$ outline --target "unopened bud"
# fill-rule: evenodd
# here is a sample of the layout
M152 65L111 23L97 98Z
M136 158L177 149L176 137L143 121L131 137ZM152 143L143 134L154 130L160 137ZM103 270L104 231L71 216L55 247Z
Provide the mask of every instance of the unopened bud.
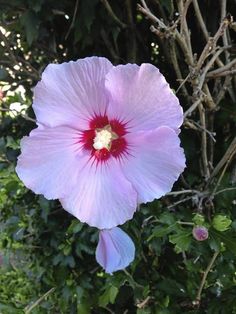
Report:
M203 241L207 239L208 237L208 229L206 227L202 226L197 226L193 228L192 233L194 238L198 241Z

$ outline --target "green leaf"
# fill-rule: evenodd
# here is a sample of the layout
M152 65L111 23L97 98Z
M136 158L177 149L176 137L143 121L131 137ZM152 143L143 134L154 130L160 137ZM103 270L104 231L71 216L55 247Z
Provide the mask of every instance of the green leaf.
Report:
M168 278L164 278L163 280L158 283L156 288L160 291L164 291L165 293L166 294L171 295L182 296L186 293L183 285L172 279Z
M212 250L216 251L220 251L222 246L221 243L221 239L219 239L219 237L217 235L213 234L214 233L210 231L210 236L208 240L209 245Z
M26 34L26 38L29 45L30 47L32 43L38 36L39 26L39 20L36 14L32 11L28 10L22 15L20 19L22 24L25 28Z
M8 136L6 137L7 141L6 146L7 147L11 148L15 150L20 148L20 141L17 141L12 138L14 137Z
M106 307L110 300L110 297L109 290L105 290L105 291L99 298L99 306L104 307Z
M159 218L160 222L168 225L173 225L175 222L175 218L173 214L168 212L165 212L161 214Z
M235 234L231 233L224 233L217 231L216 232L213 228L210 232L214 237L220 239L220 241L224 243L229 250L234 254L236 255L236 238Z
M76 267L75 266L75 261L73 257L74 256L67 256L64 261L64 264L70 266L72 268Z
M64 258L64 256L60 253L54 256L52 261L53 263L53 265L58 265Z
M144 309L138 308L137 310L137 314L150 314L151 313L150 309Z
M118 289L117 287L112 286L110 289L110 303L113 304L114 304L115 300L119 290Z
M70 227L69 225L68 231L69 233L73 233L74 234L81 231L83 227L83 224L77 220L76 219L72 221Z
M114 304L116 297L119 291L117 287L113 286L109 286L102 295L99 299L99 305L102 307L107 307L105 306L109 303Z
M155 237L162 237L169 234L170 233L174 230L175 230L176 223L173 223L175 224L165 227L167 226L158 226L155 228L154 229L152 235L146 240L149 241Z
M169 236L169 241L173 244L175 245L175 249L177 253L179 253L188 250L189 246L191 242L192 236L191 237L191 232L183 230L179 230L178 233Z
M77 313L82 314L87 314L91 313L91 311L90 307L88 303L79 303L77 306Z
M23 311L15 308L15 307L7 305L0 303L0 308L1 312L0 313L10 314L14 313L16 314L20 313L18 314L23 314Z

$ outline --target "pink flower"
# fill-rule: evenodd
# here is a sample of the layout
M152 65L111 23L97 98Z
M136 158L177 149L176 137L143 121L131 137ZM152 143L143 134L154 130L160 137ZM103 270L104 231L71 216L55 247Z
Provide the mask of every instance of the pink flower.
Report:
M198 241L203 241L207 239L208 237L208 229L206 227L202 226L195 226L192 231L193 237Z
M104 268L107 273L111 273L115 271L123 269L129 265L131 261L133 261L135 253L135 248L133 243L129 236L123 231L120 228L116 227L108 230L101 230L99 234L99 242L96 251L96 258L99 264Z
M38 194L42 194L48 199L60 199L63 207L81 221L101 229L110 229L131 219L139 203L146 203L169 192L185 166L185 159L178 135L183 119L182 108L166 81L157 68L150 64L136 65L132 64L113 66L106 58L92 57L72 62L60 64L50 64L42 74L42 80L35 86L33 107L37 118L38 128L32 131L29 136L22 139L21 146L22 152L18 159L16 170L18 175L26 186ZM102 231L102 235L109 234L114 231Z

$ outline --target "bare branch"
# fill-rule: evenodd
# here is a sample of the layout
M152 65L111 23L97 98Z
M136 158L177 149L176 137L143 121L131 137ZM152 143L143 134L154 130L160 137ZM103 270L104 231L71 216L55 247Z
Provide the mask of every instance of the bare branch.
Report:
M182 74L180 69L178 59L177 61L176 51L176 47L175 42L171 42L170 43L169 47L170 47L171 60L173 64L174 69L176 74L177 79L181 81L183 81L183 79ZM189 98L188 92L184 84L182 84L180 88L182 89L183 93L186 98ZM173 41L173 39L171 40Z
M67 39L73 27L74 27L76 16L78 9L79 0L76 0L75 6L73 12L73 16L72 21L68 30L65 36L65 39Z
M207 77L217 77L217 75L222 76L220 75L223 71L224 72L231 69L232 68L236 65L236 59L233 60L226 65L222 67L221 67L218 69L212 71L207 74Z
M128 26L120 20L114 12L108 1L109 0L101 0L101 1L104 5L104 6L110 15L117 24L122 28L126 28Z
M193 56L192 49L191 41L190 36L190 30L189 30L186 18L186 16L189 6L192 1L193 0L187 0L184 4L183 0L178 0L177 3L180 16L180 34L183 35L186 41L190 55Z
M227 150L224 155L218 163L211 174L210 179L209 177L209 181L208 185L212 180L216 175L217 175L220 170L225 164L229 159L232 154L236 152L236 137L235 137L229 146Z
M143 0L141 0L142 6L139 4L137 4L137 6L138 10L142 13L149 19L154 23L158 24L159 27L163 29L167 29L167 25L158 18L153 14L151 12L147 6L145 1Z
M131 0L127 0L125 1L127 10L128 26L130 31L127 32L127 42L128 60L130 62L135 62L136 60L136 54L137 48L136 50L137 45L136 42L136 38L135 25L132 12L132 2Z
M207 277L213 266L216 259L219 254L218 250L217 252L214 253L205 271L204 271L202 279L197 293L196 299L193 303L195 304L193 305L199 305L201 300L201 295L206 281Z
M219 39L223 34L226 28L229 26L230 22L226 17L221 23L214 37L209 37L208 41L199 58L197 63L196 70L199 71L206 59L215 49L215 47Z
M199 7L198 2L197 0L193 0L193 4L196 16L199 23L200 27L202 30L204 36L206 40L207 42L209 37L208 32L204 21Z
M202 143L201 148L203 167L206 180L210 177L210 173L208 160L207 153L207 140L206 133L203 129L202 133ZM198 107L199 111L200 118L201 124L204 130L205 128L206 130L206 121L205 110L201 102Z
M188 110L185 111L184 115L184 119L188 116L192 114L193 111L199 106L202 101L202 97L201 97L195 101Z

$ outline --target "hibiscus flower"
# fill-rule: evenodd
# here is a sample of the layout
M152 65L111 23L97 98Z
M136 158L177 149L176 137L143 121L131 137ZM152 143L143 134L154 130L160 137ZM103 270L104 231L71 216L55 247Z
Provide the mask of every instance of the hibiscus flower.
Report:
M42 194L48 199L59 199L63 208L83 222L100 229L111 229L131 219L139 203L146 203L160 197L169 192L185 166L185 159L178 135L180 127L183 121L183 112L178 100L170 88L163 76L156 67L150 64L130 64L114 66L105 58L97 57L91 57L72 62L48 65L42 75L42 80L35 86L33 107L36 117L38 127L31 132L29 136L22 139L21 146L21 152L16 169L17 174L27 187L38 194Z

